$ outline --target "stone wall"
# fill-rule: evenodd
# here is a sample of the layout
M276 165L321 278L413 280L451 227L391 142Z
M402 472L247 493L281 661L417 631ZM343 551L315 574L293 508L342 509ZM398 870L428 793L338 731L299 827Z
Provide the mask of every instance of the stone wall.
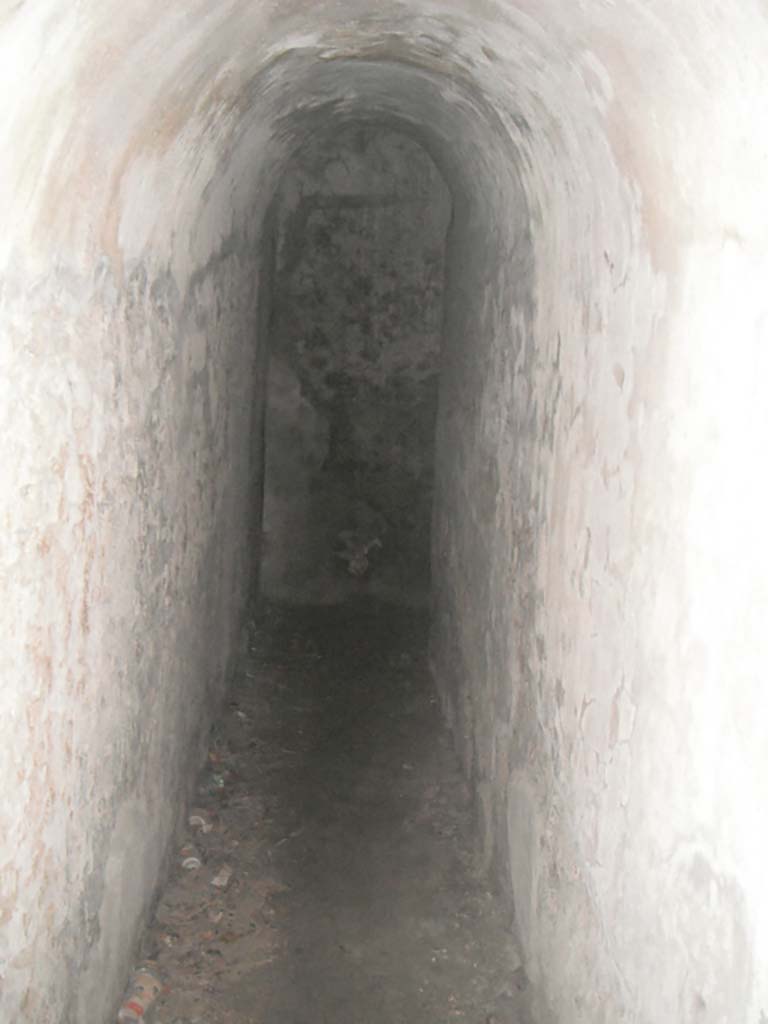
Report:
M105 1020L129 963L137 930L148 910L204 748L206 727L239 661L247 587L247 510L231 477L213 471L224 464L245 481L254 475L249 444L257 350L242 345L243 325L254 321L253 280L259 269L252 247L241 240L212 258L182 294L172 277L137 264L120 283L105 272L90 280L63 275L47 280L43 299L24 297L25 318L6 325L2 412L6 430L17 424L12 447L16 483L4 492L6 525L13 515L15 546L3 546L2 577L18 598L5 604L6 639L2 654L4 686L2 772L8 791L0 809L4 856L0 942L3 1019L36 1022Z

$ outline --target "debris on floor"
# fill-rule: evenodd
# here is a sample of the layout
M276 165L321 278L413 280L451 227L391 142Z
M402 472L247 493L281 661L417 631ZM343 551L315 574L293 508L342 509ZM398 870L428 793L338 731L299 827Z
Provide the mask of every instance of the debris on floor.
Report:
M189 814L188 823L191 829L195 830L199 830L206 835L210 833L213 829L213 824L206 812L195 809Z
M135 970L117 1017L119 1024L131 1024L142 1020L146 1013L155 1002L162 990L162 984L157 974L150 965L144 965Z
M233 872L231 865L224 865L218 872L211 881L212 885L218 888L223 889L227 888L231 879Z
M413 612L362 601L357 607L265 609L254 625L249 666L217 723L175 871L160 900L142 951L166 985L154 1005L152 1024L441 1024L448 1022L529 1024L526 983L509 914L475 872L468 793L439 717L426 668L424 623Z
M198 850L193 844L188 844L181 848L180 855L181 865L184 870L195 870L202 867L202 860Z

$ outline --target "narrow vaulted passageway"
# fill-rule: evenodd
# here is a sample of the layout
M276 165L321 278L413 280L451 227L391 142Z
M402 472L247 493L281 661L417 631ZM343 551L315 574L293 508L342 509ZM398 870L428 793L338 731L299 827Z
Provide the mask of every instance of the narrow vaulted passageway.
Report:
M344 1016L354 995L384 1018L449 1019L453 1011L515 1019L495 980L493 927L518 948L544 1024L766 1024L768 1005L768 817L759 813L768 783L765 666L768 662L768 489L761 469L768 449L767 16L765 0L400 0L39 0L6 4L0 19L0 631L0 1024L111 1024L165 880L174 876L212 726L251 666L258 677L238 694L213 757L234 758L222 792L205 864L179 881L197 938L180 967L228 965L253 922L265 964L213 988L300 1019L317 991L323 1013ZM290 600L430 599L428 696L422 641L380 604L344 619L349 604L278 619L269 657L244 645L258 580L267 596ZM212 868L244 849L207 928L196 919ZM472 818L478 864L499 899L495 919L467 865L466 815ZM417 245L387 245L379 273L358 272L390 225ZM465 801L435 717L438 707L468 790ZM381 641L413 656L411 677ZM415 900L414 933L394 927ZM208 1014L248 1014L219 1002ZM376 927L361 935L364 905Z
M509 905L499 904L477 846L470 793L438 707L438 692L428 666L430 556L436 420L444 316L443 297L451 193L427 152L417 142L385 125L352 124L329 138L309 139L292 158L273 204L270 287L260 299L269 311L269 358L264 435L265 459L259 599L245 674L230 693L227 713L214 727L209 759L174 872L142 949L169 990L156 1009L160 1021L247 1024L443 1022L448 1020L521 1024L529 1020L529 989Z
M246 677L231 693L227 711L214 730L210 762L200 781L188 838L203 862L202 867L176 868L144 946L170 989L160 1000L157 1019L164 1024L203 1021L207 1024L399 1024L441 1024L453 1020L484 1024L528 1024L529 991L509 909L500 905L476 859L469 796L447 734L442 728L426 661L427 615L368 599L327 607L266 606L252 628ZM223 867L233 872L225 889L215 887ZM186 845L178 862L193 852Z

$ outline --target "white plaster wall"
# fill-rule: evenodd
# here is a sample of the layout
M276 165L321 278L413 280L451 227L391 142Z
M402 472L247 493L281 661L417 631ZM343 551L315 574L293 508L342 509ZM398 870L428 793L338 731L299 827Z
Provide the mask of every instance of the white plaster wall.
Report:
M3 108L3 260L0 424L6 443L0 469L2 666L0 766L0 1020L38 1024L110 1020L200 758L208 720L238 659L247 580L242 573L250 511L243 499L251 471L251 430L258 355L255 332L259 252L247 221L237 222L210 181L220 158L202 111L186 110L180 94L168 95L165 117L152 107L159 84L141 69L141 58L108 48L121 23L90 24L85 12L20 8L5 28L3 70L19 69ZM222 174L218 187L229 204L229 185ZM169 44L169 24L154 45ZM36 83L26 96L21 81Z
M67 4L43 0L10 8L0 15L1 421L2 736L0 740L0 1017L33 1022L108 1020L187 788L207 714L234 664L247 582L240 571L252 525L249 497L260 351L255 337L260 223L281 162L318 119L374 117L417 133L451 183L457 201L438 471L435 671L477 792L487 858L513 894L530 970L555 1021L763 1022L768 1013L768 833L760 806L768 781L765 722L766 496L760 468L768 437L764 391L768 133L764 113L767 10L758 0L640 0L416 2L386 8L363 1L265 4L237 0Z

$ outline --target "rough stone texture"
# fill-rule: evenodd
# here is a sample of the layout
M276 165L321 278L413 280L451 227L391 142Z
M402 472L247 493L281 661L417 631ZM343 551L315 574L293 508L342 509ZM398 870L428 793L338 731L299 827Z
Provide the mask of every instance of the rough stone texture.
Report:
M0 920L4 1019L78 1024L107 1019L179 810L203 715L234 661L243 598L260 444L247 431L261 420L254 282L262 216L288 153L310 134L359 120L410 133L430 152L454 194L444 364L437 422L434 670L477 794L487 858L514 896L529 968L555 1021L761 1024L768 1015L767 748L764 736L768 555L763 464L766 446L768 147L764 110L768 15L758 0L627 0L369 3L363 0L82 3L42 0L2 14L0 385L4 452L0 467L2 681Z
M170 276L149 281L143 266L136 266L121 290L106 276L96 287L58 277L55 300L28 311L29 323L14 322L6 334L3 409L6 430L20 419L27 433L14 435L16 488L6 488L3 522L16 544L3 546L2 576L6 592L21 594L2 608L7 630L2 656L2 689L2 776L8 792L2 803L2 1018L11 1021L102 1021L113 1007L117 981L127 969L137 925L149 907L169 839L198 759L203 730L236 663L247 578L234 571L244 558L246 509L231 480L212 469L228 462L246 480L252 473L247 440L250 430L254 349L243 350L241 324L254 318L251 277L259 271L248 245L215 256L182 298ZM50 333L50 317L66 328Z
M265 550L261 576L263 590L274 597L322 600L337 599L350 589L426 599L429 591L430 524L433 492L434 440L443 309L444 249L450 211L450 195L431 158L414 140L395 132L356 126L304 146L283 178L276 203L277 250L270 336L271 383L268 389L266 482L264 509Z

